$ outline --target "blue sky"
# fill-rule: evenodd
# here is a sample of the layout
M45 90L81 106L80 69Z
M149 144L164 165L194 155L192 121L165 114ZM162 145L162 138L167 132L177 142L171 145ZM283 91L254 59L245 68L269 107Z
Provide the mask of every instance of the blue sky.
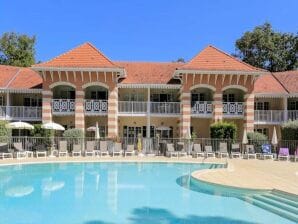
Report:
M271 23L276 30L286 32L298 32L298 0L251 0L247 1L233 0L152 0L82 0L45 0L41 1L25 0L0 0L0 33L11 31L37 36L37 60L45 61L84 42L88 41L92 43L112 60L149 61L171 61L181 57L188 60L208 44L212 44L229 53L233 53L235 49L234 44L236 39L240 37L244 32L267 21Z

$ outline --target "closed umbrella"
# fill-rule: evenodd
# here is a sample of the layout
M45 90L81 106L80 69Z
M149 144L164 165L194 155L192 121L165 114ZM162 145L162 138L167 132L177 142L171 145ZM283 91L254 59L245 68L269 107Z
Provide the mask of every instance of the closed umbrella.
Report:
M271 142L274 147L274 148L276 152L276 147L278 143L277 135L275 126L274 126L272 138Z
M242 144L248 144L248 141L246 129L244 129L243 133Z
M100 139L100 135L99 131L98 122L96 122L96 128L95 135L95 139Z

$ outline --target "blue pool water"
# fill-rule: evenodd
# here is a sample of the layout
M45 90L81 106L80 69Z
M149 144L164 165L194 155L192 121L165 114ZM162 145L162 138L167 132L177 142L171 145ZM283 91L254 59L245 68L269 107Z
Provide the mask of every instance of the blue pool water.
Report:
M294 223L289 220L252 204L233 195L224 195L217 192L204 185L201 189L197 190L190 180L190 173L195 170L211 168L209 164L139 163L57 163L53 164L18 165L0 167L0 223L11 224L61 224L83 224L142 223L146 224L163 223L167 224L186 223L242 223L246 224L257 223ZM199 186L199 182L194 183Z

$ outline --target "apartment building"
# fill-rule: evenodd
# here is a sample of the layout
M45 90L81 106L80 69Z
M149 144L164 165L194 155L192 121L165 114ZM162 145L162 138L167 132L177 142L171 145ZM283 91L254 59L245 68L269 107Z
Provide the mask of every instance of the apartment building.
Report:
M88 137L87 128L98 122L102 136L135 138L140 134L144 137L152 137L158 134L165 138L185 137L194 131L198 137L209 137L209 125L215 121L224 120L236 122L240 138L244 129L248 131L259 131L271 137L274 125L280 134L280 124L290 119L298 119L298 71L272 73L252 66L240 61L212 46L208 46L187 63L137 62L112 61L90 43L85 43L73 49L46 62L34 65L31 69L6 66L0 66L1 104L1 118L8 120L25 120L31 122L57 122L68 128L79 128L85 131Z

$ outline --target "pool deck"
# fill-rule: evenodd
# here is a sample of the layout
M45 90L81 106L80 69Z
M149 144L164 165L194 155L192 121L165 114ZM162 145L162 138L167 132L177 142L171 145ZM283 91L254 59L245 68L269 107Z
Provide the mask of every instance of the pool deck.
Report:
M275 189L298 195L298 163L281 161L263 160L227 159L228 164L228 167L223 169L217 169L201 170L193 172L192 176L203 181L235 187L257 189L265 189L270 190ZM142 157L133 156L129 157L78 157L74 158L72 157L50 158L33 158L17 160L18 159L12 159L0 160L0 165L11 164L42 163L53 162L168 162L211 163L225 163L226 159L209 158L208 159L198 158L179 158L153 157Z

